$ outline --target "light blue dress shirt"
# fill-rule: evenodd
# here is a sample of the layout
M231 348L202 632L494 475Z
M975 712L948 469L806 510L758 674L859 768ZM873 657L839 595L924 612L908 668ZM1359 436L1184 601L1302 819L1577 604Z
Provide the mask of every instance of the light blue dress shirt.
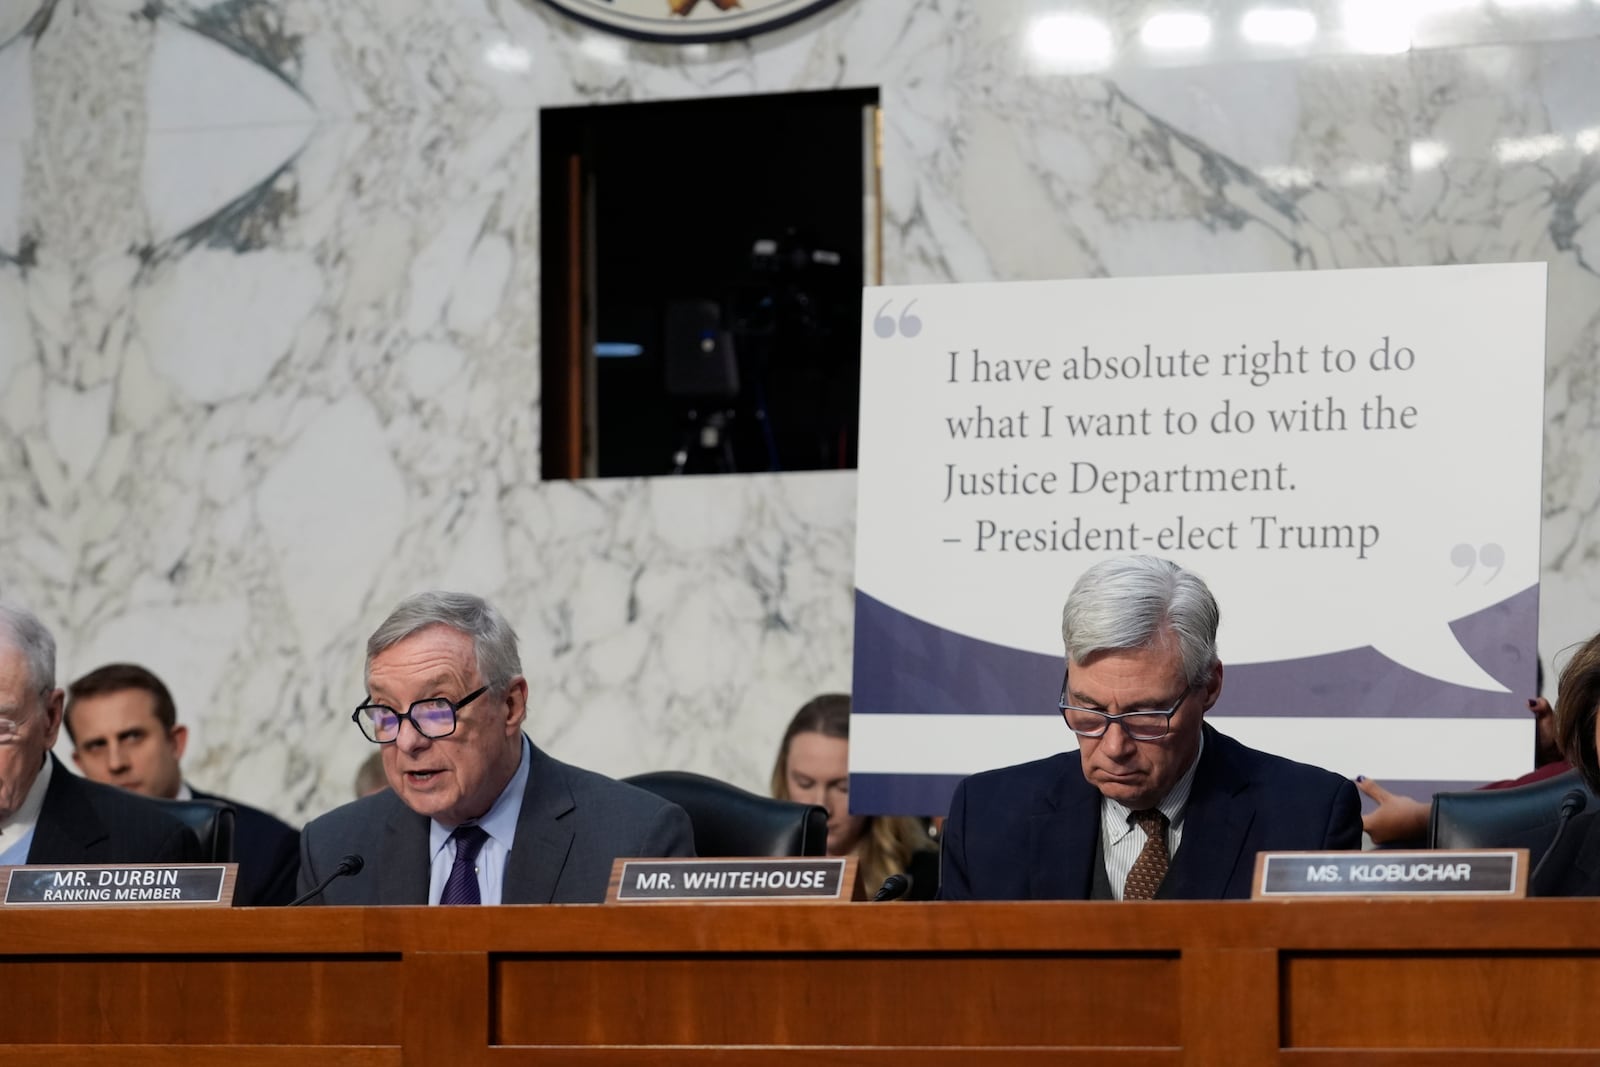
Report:
M489 835L475 859L481 904L501 904L506 865L513 845L531 762L531 744L523 735L518 769L487 813L475 822ZM429 905L438 905L454 862L455 845L449 839L454 829L430 820L430 868Z

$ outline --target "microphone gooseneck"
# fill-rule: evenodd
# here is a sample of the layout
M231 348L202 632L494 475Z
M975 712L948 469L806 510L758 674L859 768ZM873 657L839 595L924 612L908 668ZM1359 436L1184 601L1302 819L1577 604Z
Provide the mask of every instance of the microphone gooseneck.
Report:
M1587 806L1587 795L1582 789L1572 789L1564 795L1560 803L1557 827L1550 844L1545 850L1529 877L1530 886L1536 882L1539 875L1547 862L1554 853L1569 822Z
M334 871L311 890L291 902L288 906L299 906L320 895L338 878L355 875L364 868L364 858L358 854L347 854L340 861Z

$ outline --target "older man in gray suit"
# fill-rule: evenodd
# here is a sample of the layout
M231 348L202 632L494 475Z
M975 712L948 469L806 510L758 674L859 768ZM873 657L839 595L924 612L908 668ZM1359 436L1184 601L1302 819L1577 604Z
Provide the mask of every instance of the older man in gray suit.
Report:
M693 856L693 832L684 810L642 790L557 761L535 747L522 732L529 686L521 673L515 634L494 606L467 594L423 593L403 601L367 642L367 697L352 716L368 740L381 745L390 789L343 806L308 823L302 835L300 889L306 893L335 872L348 854L363 857L362 870L338 879L313 900L328 904L485 904L598 902L604 897L615 857Z

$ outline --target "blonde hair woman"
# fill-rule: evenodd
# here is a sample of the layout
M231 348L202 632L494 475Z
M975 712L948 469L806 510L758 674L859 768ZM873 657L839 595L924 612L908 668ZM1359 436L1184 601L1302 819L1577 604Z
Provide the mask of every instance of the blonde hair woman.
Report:
M908 895L911 899L932 899L937 889L938 865L936 847L920 820L908 817L851 815L848 802L848 747L850 696L842 694L826 694L814 698L801 707L786 730L772 774L771 789L773 797L823 806L828 812L827 855L834 856L857 855L859 883L870 897L892 873L907 873L914 880Z

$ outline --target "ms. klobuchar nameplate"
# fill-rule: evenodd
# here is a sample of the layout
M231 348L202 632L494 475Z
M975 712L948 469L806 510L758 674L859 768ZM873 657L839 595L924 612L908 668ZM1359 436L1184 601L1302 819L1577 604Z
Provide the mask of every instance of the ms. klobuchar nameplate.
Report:
M1528 849L1502 849L1498 850L1468 850L1297 852L1268 852L1258 853L1252 899L1367 896L1489 896L1515 898L1526 896Z
M749 901L832 902L849 900L854 892L855 857L772 857L746 858L618 859L614 865L608 902L730 902Z
M0 867L5 889L3 904L10 906L140 905L170 904L228 906L232 901L237 864L168 864L164 865L84 865Z

